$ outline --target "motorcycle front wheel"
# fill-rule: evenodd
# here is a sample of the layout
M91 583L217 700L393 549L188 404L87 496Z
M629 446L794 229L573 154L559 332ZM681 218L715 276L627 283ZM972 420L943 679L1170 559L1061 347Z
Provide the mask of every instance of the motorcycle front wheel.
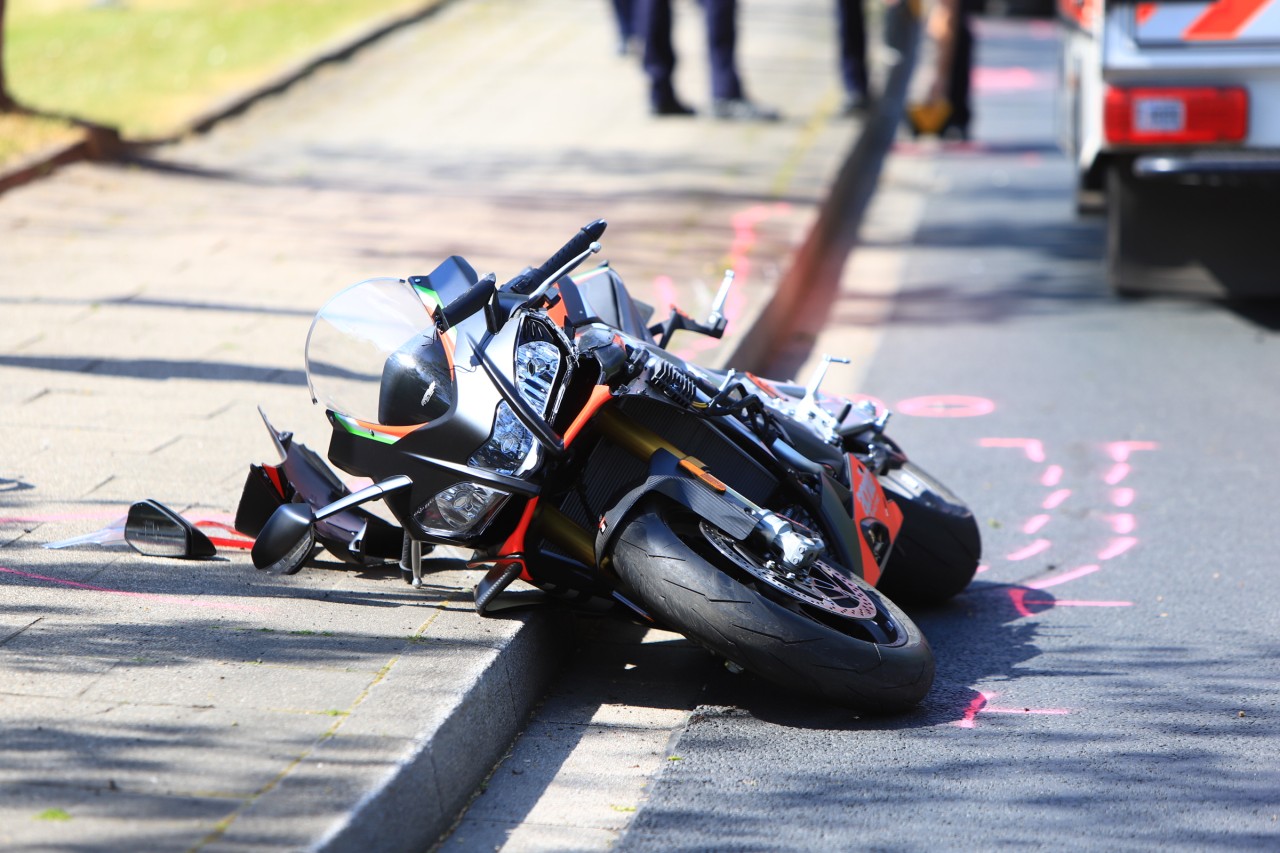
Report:
M666 626L682 633L744 669L777 684L844 705L875 712L901 711L918 703L931 689L935 667L933 654L923 634L893 602L850 571L819 561L807 570L790 573L682 509L654 501L642 507L619 531L611 561L627 592Z
M944 603L965 589L975 575L981 556L981 539L978 526L971 510L944 485L910 461L879 475L879 480L886 495L896 502L903 514L903 523L877 588L896 601L906 604L936 605Z

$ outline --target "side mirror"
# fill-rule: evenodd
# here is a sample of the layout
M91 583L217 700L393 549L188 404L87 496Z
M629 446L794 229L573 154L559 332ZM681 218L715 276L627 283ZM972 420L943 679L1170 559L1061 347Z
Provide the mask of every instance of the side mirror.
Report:
M405 475L397 475L340 498L315 512L309 504L299 503L284 504L277 508L260 531L251 550L252 561L257 569L279 574L296 574L314 550L317 541L315 523L345 510L384 496L390 492L412 486L412 479Z
M444 331L454 326L483 309L495 293L496 275L490 273L473 285L464 293L445 306L437 309L435 318L438 326Z
M268 520L254 542L251 552L252 561L256 568L278 574L296 574L311 554L316 544L315 513L308 504L291 503L279 506Z
M154 500L149 499L133 504L130 508L126 521L124 535L125 541L139 553L148 556L207 559L216 555L216 549L207 536L175 511Z

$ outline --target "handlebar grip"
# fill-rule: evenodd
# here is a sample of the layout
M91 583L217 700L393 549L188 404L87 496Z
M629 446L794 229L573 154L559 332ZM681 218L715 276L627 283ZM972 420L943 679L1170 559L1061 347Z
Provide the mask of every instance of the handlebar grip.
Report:
M586 225L559 250L540 267L536 271L539 285L543 283L546 279L574 258L587 250L591 243L596 242L603 234L607 226L606 219L596 219Z
M501 289L523 294L532 293L539 287L553 274L579 255L586 251L590 245L601 237L608 225L605 219L597 219L584 226L559 250L538 268L524 271L505 284Z

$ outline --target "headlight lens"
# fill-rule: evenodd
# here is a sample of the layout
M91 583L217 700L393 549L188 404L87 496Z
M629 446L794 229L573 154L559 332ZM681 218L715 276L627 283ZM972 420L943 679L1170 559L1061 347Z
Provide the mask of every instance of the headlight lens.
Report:
M453 537L470 533L480 533L510 497L508 493L470 482L462 482L443 490L414 512L413 519L426 534L447 537Z
M552 390L560 368L561 360L560 350L550 342L538 340L521 344L516 350L516 384L521 394L532 407L545 416L547 412Z
M538 462L534 436L519 420L505 401L499 404L491 437L468 460L468 465L509 475L521 473L532 468Z

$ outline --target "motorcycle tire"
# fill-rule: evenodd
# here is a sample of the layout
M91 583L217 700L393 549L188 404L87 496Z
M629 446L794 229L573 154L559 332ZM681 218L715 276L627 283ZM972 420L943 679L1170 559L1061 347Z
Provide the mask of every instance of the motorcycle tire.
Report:
M913 463L906 462L879 475L881 487L903 512L903 523L877 587L890 598L904 604L935 605L944 603L963 591L974 577L981 557L981 535L972 511L945 486Z
M893 602L848 570L823 564L806 578L820 578L832 589L824 606L816 606L812 589L787 582L777 570L771 580L767 562L681 508L655 501L642 505L619 532L611 562L627 593L665 626L682 633L745 670L784 687L863 710L887 713L913 707L929 692L935 674L934 656L923 634ZM853 619L829 609L835 601L852 602L867 615ZM832 573L839 574L839 583L831 584Z

